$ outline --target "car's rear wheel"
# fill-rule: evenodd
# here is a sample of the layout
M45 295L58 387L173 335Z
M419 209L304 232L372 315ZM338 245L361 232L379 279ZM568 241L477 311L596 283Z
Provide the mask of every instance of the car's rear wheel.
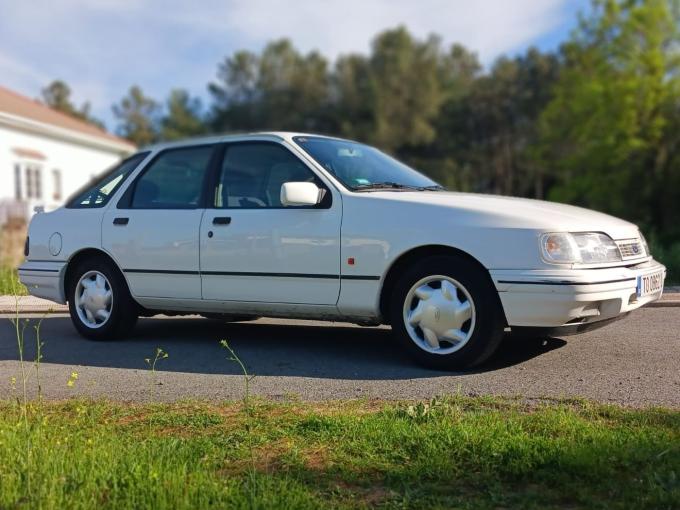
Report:
M68 299L70 316L75 327L82 336L94 340L106 340L123 337L131 331L137 320L139 312L138 306L131 297L126 282L118 270L107 260L103 257L94 257L79 262L70 275L68 286Z
M431 368L450 370L470 367L480 364L493 354L502 339L505 325L504 315L495 289L489 278L479 266L463 256L435 256L420 260L404 273L395 286L390 305L391 321L394 334L407 351L420 363Z

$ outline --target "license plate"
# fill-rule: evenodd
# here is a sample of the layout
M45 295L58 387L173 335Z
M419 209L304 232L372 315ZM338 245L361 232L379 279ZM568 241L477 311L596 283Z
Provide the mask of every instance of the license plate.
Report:
M663 282L664 284L663 272L659 271L659 272L652 273L645 275L637 276L637 297L643 297L659 293L663 290Z

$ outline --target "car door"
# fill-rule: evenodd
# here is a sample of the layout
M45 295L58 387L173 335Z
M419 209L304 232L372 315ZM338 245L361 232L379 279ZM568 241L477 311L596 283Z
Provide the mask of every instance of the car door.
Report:
M201 284L199 270L199 231L206 198L206 181L210 162L216 146L204 145L169 149L160 152L141 172L123 195L119 203L109 208L104 216L102 228L103 246L114 258L126 275L132 294L141 297L201 299Z
M340 287L340 253L341 199L313 171L286 147L279 143L250 141L227 144L216 175L212 202L204 215L201 226L201 269L204 300L212 300L333 305L337 303ZM284 207L279 199L283 182L313 182L323 189L324 198L318 206Z

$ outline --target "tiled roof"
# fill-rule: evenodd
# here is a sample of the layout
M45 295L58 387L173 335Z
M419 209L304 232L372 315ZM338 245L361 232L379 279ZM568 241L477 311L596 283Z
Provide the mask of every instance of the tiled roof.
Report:
M0 86L0 111L9 114L45 124L72 131L121 145L126 145L133 151L136 147L128 141L111 134L96 126L53 109L38 101L24 96Z

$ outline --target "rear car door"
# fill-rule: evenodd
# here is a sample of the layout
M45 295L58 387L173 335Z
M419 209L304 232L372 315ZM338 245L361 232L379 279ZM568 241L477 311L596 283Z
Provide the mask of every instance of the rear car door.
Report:
M199 271L199 230L206 197L206 182L208 171L215 149L215 145L200 145L163 150L150 161L126 191L118 203L108 209L103 219L102 232L103 246L114 258L125 274L133 296L144 297L201 299L201 283Z
M340 195L324 182L301 160L281 143L261 141L227 143L222 161L217 170L212 200L205 212L201 226L201 268L204 299L211 300L330 305L337 304L340 287L340 233L342 210ZM317 206L287 207L282 205L280 197L283 182L313 182L323 190L323 199Z

